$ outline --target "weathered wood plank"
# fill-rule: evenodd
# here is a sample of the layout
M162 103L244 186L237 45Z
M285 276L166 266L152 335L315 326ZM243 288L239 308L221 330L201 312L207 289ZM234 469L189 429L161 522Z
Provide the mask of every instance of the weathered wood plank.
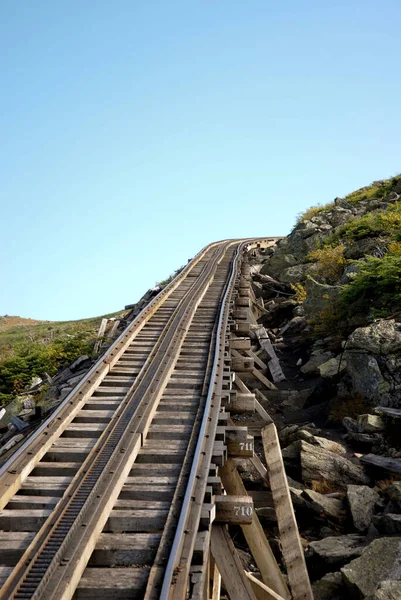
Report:
M259 341L260 345L266 352L270 358L270 360L268 363L268 367L275 383L285 380L285 376L283 372L278 358L273 347L266 330L263 326L259 326L254 332Z
M385 415L386 416L397 419L401 419L401 409L397 409L385 407L381 407L379 406L374 408L374 412Z
M273 422L262 429L262 437L271 489L275 506L283 555L287 568L289 582L294 600L313 600L313 595L306 566L304 552L301 542L292 503L276 428Z
M251 573L245 571L245 574L251 583L254 592L257 600L283 600L282 596L279 595L270 588L260 581Z
M288 589L259 520L258 516L254 514L252 524L240 526L246 539L254 559L261 573L264 583L286 599L291 598ZM232 459L228 459L224 466L219 469L219 473L225 488L228 494L241 495L247 494L245 487L234 463Z
M225 587L231 600L256 600L252 587L245 574L240 559L227 530L225 526L217 525L213 525L211 533L211 551L223 581Z

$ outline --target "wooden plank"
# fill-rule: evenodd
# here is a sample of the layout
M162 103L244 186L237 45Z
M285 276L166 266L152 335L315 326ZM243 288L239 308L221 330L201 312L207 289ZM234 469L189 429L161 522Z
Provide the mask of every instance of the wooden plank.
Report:
M401 473L401 460L397 459L389 458L384 457L371 453L361 457L360 461L365 464L376 467L395 473Z
M220 600L221 582L221 576L218 570L216 563L214 562L213 572L213 576L212 595L211 600Z
M275 383L285 380L285 376L281 368L279 360L277 356L267 333L266 329L262 325L254 330L255 335L259 341L260 345L267 353L270 358L268 365L270 372Z
M272 423L273 421L267 412L263 407L258 400L255 399L255 411L263 418L266 423Z
M259 458L256 454L251 458L250 457L250 461L259 474L266 482L266 483L270 485L268 475L268 471Z
M252 393L245 384L242 380L237 373L235 380L235 384L240 392L247 394L252 394Z
M262 370L266 371L268 367L267 366L257 355L257 354L250 349L248 350L246 350L245 353L249 358L253 358L254 361L256 365L258 365Z
M380 407L380 406L374 408L374 412L385 415L386 416L397 419L401 419L401 409L397 409L385 407Z
M283 597L279 595L270 588L260 581L251 573L245 571L245 574L251 583L254 592L257 600L283 600Z
M256 600L256 596L253 592L252 587L244 572L241 561L227 530L225 526L217 525L213 525L211 535L211 551L229 596L230 600Z
M289 582L294 600L313 600L313 595L306 566L304 552L299 535L286 475L276 428L273 422L262 429L262 437L269 477L271 489L275 506L283 555L287 568Z
M235 397L231 399L231 404L230 402L229 409L230 413L237 414L241 414L247 412L255 412L255 395L251 393L242 393L240 392L235 394Z
M262 576L263 582L284 598L289 600L290 596L287 586L271 549L268 541L258 518L257 514L254 514L252 524L240 526L247 541L249 548ZM224 466L219 469L219 473L225 488L228 494L243 495L247 493L245 487L234 463L232 459L228 459Z
M262 374L258 369L254 368L252 372L252 374L264 384L266 388L267 388L271 390L275 390L277 389L275 385ZM271 360L269 363L270 364Z

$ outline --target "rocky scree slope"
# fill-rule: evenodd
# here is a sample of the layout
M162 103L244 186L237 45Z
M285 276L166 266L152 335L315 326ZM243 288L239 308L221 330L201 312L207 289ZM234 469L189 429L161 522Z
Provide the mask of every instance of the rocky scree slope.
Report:
M265 407L278 425L284 459L299 527L305 543L307 560L316 600L348 598L376 600L401 599L401 308L401 176L377 182L329 205L310 209L300 217L292 232L272 248L251 251L253 286L260 315L258 322L266 327L287 378L273 392L267 393L268 401Z

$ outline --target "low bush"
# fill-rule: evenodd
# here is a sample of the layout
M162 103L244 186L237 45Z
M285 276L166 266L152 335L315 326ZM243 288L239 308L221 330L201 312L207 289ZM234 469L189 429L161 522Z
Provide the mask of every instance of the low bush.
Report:
M325 283L330 284L336 283L343 273L345 265L347 264L344 254L345 246L341 245L336 246L325 246L320 249L310 252L306 259L316 262L317 268L317 276L322 279Z
M371 405L365 396L359 393L355 393L348 396L348 397L341 399L335 399L330 406L328 418L331 423L338 425L342 423L344 417L350 417L356 419L361 414L365 414L371 411Z
M387 254L380 258L368 256L355 276L350 282L344 286L340 293L341 298L349 315L372 312L373 316L380 317L388 316L391 312L399 307L401 299L401 254Z
M82 354L91 355L93 348L93 338L88 332L81 332L67 337L57 339L46 345L39 343L23 343L14 348L13 355L6 358L0 363L0 406L8 403L17 394L23 391L31 382L33 377L38 376L43 378L45 373L51 376L57 373L58 368L72 362Z

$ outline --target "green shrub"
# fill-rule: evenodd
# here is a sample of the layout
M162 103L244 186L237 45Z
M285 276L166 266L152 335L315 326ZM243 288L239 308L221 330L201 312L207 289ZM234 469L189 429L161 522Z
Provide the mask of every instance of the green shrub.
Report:
M345 248L342 244L334 247L328 245L313 251L308 254L307 259L316 262L317 270L317 275L326 283L331 284L336 283L341 276L344 270L344 268L347 262L343 255Z
M383 258L367 257L365 262L352 281L344 286L340 293L341 298L346 308L349 315L360 313L367 313L371 310L375 316L386 316L399 307L401 299L401 255L386 254Z
M340 240L351 242L367 237L374 237L383 236L390 240L399 236L401 228L401 206L398 202L393 205L390 205L387 209L380 211L369 212L361 217L354 218L342 226L336 233L325 240L325 245L332 245Z
M47 345L36 343L23 343L14 348L14 355L6 358L0 363L0 401L4 404L8 402L17 394L23 391L30 383L33 377L38 376L42 378L46 372L51 376L57 373L58 368L72 362L82 354L92 354L93 342L89 333L81 332L74 335L57 339Z
M300 213L297 217L297 224L310 219L318 214L323 211L327 211L334 207L334 202L332 202L325 205L319 204L311 207L307 209L302 213Z

